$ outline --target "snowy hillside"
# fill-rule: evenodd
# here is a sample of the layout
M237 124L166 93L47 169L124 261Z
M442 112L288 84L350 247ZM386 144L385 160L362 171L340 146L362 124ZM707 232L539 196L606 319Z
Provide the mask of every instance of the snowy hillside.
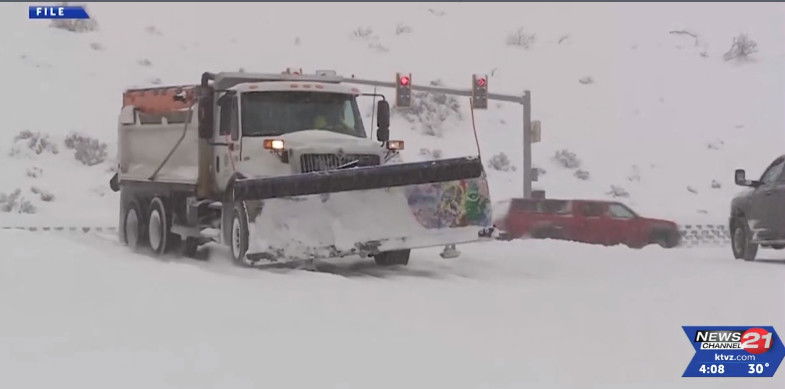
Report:
M262 4L190 5L187 12L175 4L90 4L89 11L98 24L97 31L77 33L49 27L48 21L27 20L25 4L3 4L0 60L5 71L6 92L0 98L4 121L0 194L17 190L37 208L37 216L3 215L3 219L23 224L44 218L114 223L116 198L105 188L113 163L116 122L123 89L133 86L195 83L203 70L277 71L291 65L310 70L326 68L367 78L390 79L396 71L412 71L416 84L439 80L449 86L467 87L472 73L489 73L491 91L517 94L528 88L533 93L533 118L543 120L543 142L533 146L533 164L544 171L534 188L545 189L549 197L606 198L614 185L629 193L624 200L645 215L675 218L684 223L699 221L725 222L729 198L739 190L732 184L732 169L743 166L754 176L782 149L785 94L785 8L781 5L613 4L501 4L491 7L480 4ZM489 111L477 113L483 158L505 152L515 170L489 170L495 200L519 195L521 185L520 106L492 103ZM449 156L475 153L467 102L463 97L458 112L448 111L446 122L410 122L400 113L394 121L393 137L407 139L408 159L430 158L423 148ZM73 160L61 142L73 130L108 143L109 159L89 168ZM59 155L8 156L14 136L22 130L40 131L61 147ZM758 43L758 50L746 61L723 61L734 37L743 32ZM581 160L578 169L566 169L552 159L555 153L566 148ZM55 201L41 202L29 187L39 185L52 192ZM511 34L521 32L529 48L507 44ZM36 167L44 171L38 178L27 177L25 170ZM90 199L89 211L78 205Z

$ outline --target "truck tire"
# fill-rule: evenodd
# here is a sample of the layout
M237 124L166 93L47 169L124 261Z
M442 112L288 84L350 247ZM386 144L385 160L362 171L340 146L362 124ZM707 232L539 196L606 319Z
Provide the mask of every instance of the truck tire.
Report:
M171 234L171 223L168 216L167 210L162 199L157 196L150 201L149 211L147 221L147 234L150 247L155 255L161 255L165 253L171 242L170 236Z
M731 233L731 243L733 254L736 259L743 259L747 261L754 261L758 248L758 244L751 243L751 235L747 221L745 218L742 217L737 219L733 225Z
M136 201L132 200L126 204L125 211L123 218L123 242L134 251L138 251L145 246L145 237L146 230L144 220L140 211L140 207Z
M659 245L664 248L674 248L679 244L680 240L680 236L678 231L672 231L665 230L661 231L658 231L653 234L653 241Z
M246 255L248 248L248 239L249 235L248 230L248 222L246 210L244 205L241 201L233 207L232 221L229 227L230 235L229 243L232 260L235 265L242 266L248 266Z
M409 260L411 250L405 249L407 250L399 250L383 252L375 255L374 256L375 263L379 266L407 265Z

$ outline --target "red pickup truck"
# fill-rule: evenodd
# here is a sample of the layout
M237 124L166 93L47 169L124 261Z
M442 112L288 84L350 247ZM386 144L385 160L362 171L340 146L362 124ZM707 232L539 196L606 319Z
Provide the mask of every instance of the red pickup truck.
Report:
M541 239L546 238L568 240L596 244L609 245L624 244L633 248L641 248L650 243L656 243L663 247L670 248L678 245L681 237L676 224L671 221L640 217L625 205L617 202L584 200L526 199L512 199L509 204L509 209L495 224L502 232L501 239L510 239L528 237Z

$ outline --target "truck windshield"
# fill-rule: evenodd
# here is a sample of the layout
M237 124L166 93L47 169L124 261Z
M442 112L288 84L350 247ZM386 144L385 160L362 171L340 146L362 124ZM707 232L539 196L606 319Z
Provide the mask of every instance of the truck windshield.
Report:
M337 93L289 91L275 91L271 92L251 92L242 94L242 120L243 136L272 136L305 130L316 129L334 132L359 137L366 136L357 104L353 95Z

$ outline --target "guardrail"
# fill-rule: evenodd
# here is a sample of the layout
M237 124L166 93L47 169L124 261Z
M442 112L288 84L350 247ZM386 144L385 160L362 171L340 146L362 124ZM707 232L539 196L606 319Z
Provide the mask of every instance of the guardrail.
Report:
M683 247L714 246L729 246L731 241L730 234L728 227L724 224L689 224L685 225L680 225L679 230L682 238L681 245Z

